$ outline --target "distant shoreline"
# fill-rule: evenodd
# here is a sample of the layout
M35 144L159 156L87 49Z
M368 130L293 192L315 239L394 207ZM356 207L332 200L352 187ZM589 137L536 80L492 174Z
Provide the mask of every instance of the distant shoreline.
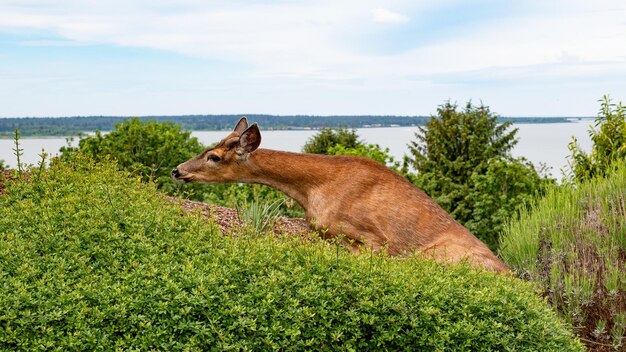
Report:
M383 128L423 126L431 117L425 116L378 116L374 115L354 116L308 116L302 115L286 116L264 115L247 115L250 121L258 122L265 130L275 130L279 131L290 130L300 131L307 130L318 130L324 128ZM22 138L67 138L90 133L97 130L102 131L112 131L116 125L133 117L109 116L91 116L91 117L27 118L0 118L0 139L13 139L15 127L19 129ZM187 116L152 116L138 117L139 120L165 122L181 125L182 129L192 131L223 131L231 129L241 115L189 115ZM515 124L538 124L569 123L591 119L595 117L500 117L499 122L511 122Z

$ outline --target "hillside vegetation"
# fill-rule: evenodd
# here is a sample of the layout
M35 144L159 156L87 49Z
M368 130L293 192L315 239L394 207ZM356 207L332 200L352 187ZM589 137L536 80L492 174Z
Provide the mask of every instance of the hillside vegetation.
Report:
M610 97L606 95L598 101L601 103L601 107L593 127L589 130L589 135L593 143L592 150L588 153L579 146L576 139L572 137L572 141L568 146L571 152L570 163L571 171L569 177L572 181L584 181L592 178L596 176L604 176L612 170L612 162L626 160L626 107L621 102L617 103L613 103Z
M570 146L570 171L563 186L552 187L544 197L521 211L521 215L508 224L503 234L501 253L505 262L523 277L531 279L541 285L544 294L565 319L574 326L577 333L589 348L598 351L626 351L626 195L626 110L622 103L614 104L607 95L600 100L601 106L594 125L589 131L593 144L590 152L582 150L574 138Z
M54 161L50 168L31 170L28 179L9 182L0 199L0 350L310 350L484 350L579 351L583 349L543 299L539 298L533 285L515 278L472 270L469 266L441 266L429 261L368 255L353 256L340 247L311 243L303 244L298 240L241 231L235 236L221 236L215 226L167 201L153 186L118 170L110 160L99 164L78 154L68 161Z
M584 339L594 342L589 345L599 350L626 349L626 192L626 165L621 163L605 178L595 178L579 184L552 189L537 204L522 212L519 218L506 229L503 239L501 253L505 262L521 275L541 284L547 297Z

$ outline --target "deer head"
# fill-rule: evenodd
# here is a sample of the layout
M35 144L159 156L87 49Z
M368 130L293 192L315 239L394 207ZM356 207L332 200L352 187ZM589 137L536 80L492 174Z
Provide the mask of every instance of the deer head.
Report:
M261 141L261 137L259 129L256 123L249 126L246 118L242 117L237 124L232 132L218 143L216 146L209 148L195 157L179 165L172 170L172 178L176 181L210 183L219 183L240 181L242 167L246 162L250 153L251 153L259 147Z

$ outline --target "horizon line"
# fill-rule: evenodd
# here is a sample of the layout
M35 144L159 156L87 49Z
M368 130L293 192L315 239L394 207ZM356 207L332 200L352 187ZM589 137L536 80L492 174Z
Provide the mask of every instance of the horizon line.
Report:
M237 114L227 113L229 114L193 114L161 115L147 114L149 115L136 115L132 114L124 115L75 115L53 116L0 116L0 119L53 119L76 118L156 118L179 117L215 117L219 116L236 117L261 116L274 117L311 117L322 118L345 117L394 117L417 118L428 118L436 115L408 115L386 114L341 114L327 115L305 114L267 114L263 113ZM535 116L509 116L494 114L500 118L522 119L531 118L554 118L577 119L597 118L596 116L582 115L561 115L543 116L539 115Z

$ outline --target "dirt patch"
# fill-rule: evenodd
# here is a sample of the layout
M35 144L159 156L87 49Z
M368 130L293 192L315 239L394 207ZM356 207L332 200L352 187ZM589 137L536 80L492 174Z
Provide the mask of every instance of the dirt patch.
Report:
M0 170L0 195L6 194L5 187L7 183L17 179L17 174L16 176L14 170Z
M215 222L220 227L222 234L229 234L244 226L241 221L235 209L212 205L206 203L171 197L167 197L167 199L182 206L187 212L199 213ZM307 239L312 239L318 236L311 231L308 223L305 219L297 218L289 218L280 216L277 220L273 228L273 232L298 236Z

